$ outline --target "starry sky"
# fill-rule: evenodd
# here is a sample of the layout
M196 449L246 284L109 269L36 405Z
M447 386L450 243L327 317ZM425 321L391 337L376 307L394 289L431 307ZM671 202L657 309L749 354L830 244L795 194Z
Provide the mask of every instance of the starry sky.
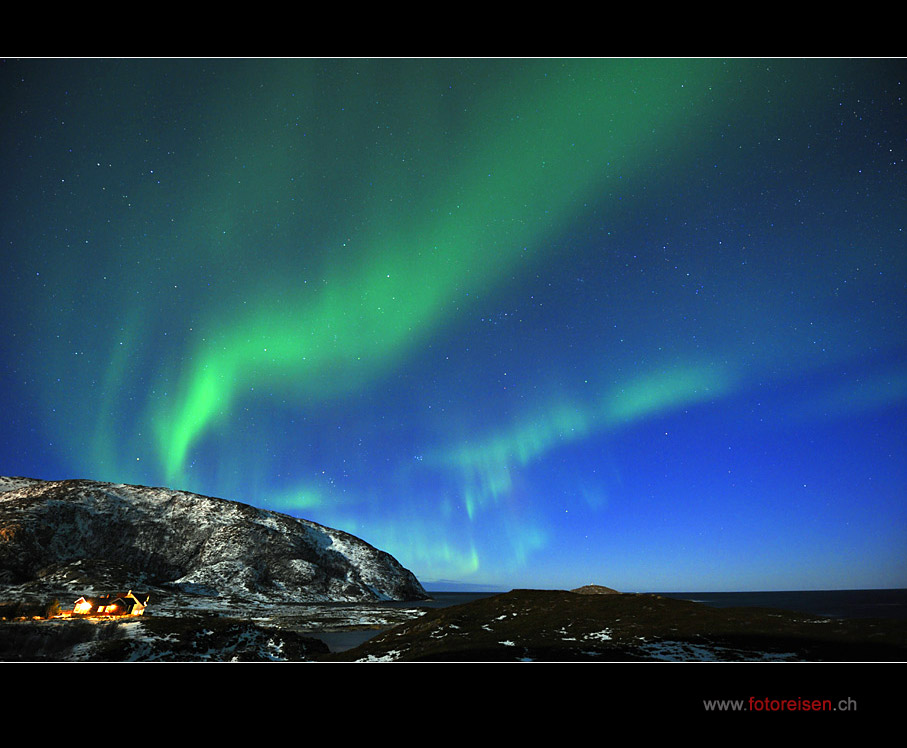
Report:
M75 478L164 486L236 500L344 529L393 554L427 585L448 579L467 586L570 588L593 582L629 591L754 590L907 587L907 206L904 60L817 59L30 59L1 61L0 228L0 474L52 479Z

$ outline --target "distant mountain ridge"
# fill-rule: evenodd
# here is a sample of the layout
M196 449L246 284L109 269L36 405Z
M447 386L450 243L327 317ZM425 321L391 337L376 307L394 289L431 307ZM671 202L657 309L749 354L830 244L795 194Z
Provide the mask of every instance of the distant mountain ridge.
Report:
M237 502L176 490L84 480L43 481L38 479L0 477L0 583L13 585L49 579L74 588L87 569L101 570L118 581L169 587L178 590L273 601L304 602L417 600L429 597L416 578L392 556L347 533L304 520Z

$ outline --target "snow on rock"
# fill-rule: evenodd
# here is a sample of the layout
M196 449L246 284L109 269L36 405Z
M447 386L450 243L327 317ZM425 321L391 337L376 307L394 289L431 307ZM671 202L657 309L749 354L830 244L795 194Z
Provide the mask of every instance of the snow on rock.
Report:
M15 490L19 488L31 486L41 483L42 482L36 479L17 477L6 477L0 476L0 493Z
M0 583L17 584L52 575L62 579L86 562L123 573L138 586L144 583L241 597L304 602L339 601L416 600L428 597L414 575L388 554L347 533L301 519L236 502L168 489L80 480L49 481L0 477Z

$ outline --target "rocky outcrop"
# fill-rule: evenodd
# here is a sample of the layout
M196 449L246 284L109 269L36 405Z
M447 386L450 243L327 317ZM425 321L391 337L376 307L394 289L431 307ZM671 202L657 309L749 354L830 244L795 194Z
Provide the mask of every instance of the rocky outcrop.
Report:
M44 578L73 583L89 566L96 574L102 571L121 584L161 586L212 595L228 595L274 601L303 602L413 600L428 598L415 576L390 555L351 535L313 522L227 500L167 489L79 480L43 481L25 478L0 478L0 583L20 584Z
M618 591L611 588L599 585L592 584L571 590L571 593L592 595L593 594L620 594Z

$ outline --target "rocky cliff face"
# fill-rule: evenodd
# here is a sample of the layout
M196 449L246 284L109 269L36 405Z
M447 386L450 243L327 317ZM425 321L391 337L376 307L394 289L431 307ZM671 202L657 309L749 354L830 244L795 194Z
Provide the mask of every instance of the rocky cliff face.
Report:
M416 578L390 555L349 534L297 518L232 501L167 489L79 480L46 481L24 478L0 478L0 583L17 584L52 578L59 583L76 577L87 567L100 568L132 586L153 585L212 594L292 602L415 600L428 597Z

